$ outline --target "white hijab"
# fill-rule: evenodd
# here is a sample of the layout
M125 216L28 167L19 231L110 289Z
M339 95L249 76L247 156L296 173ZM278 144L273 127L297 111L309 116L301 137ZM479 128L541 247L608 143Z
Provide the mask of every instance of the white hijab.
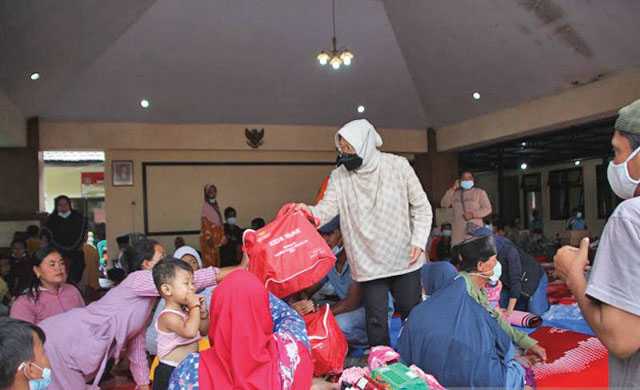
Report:
M378 149L383 143L382 139L371 123L365 119L360 119L349 122L340 129L335 136L336 146L340 149L338 141L340 136L346 140L356 151L358 155L364 160L361 167L349 173L346 186L344 190L347 197L352 200L349 213L353 214L353 220L363 223L374 214L373 211L378 204L382 183L380 182L381 160L382 153Z
M336 147L340 150L339 141L340 136L346 140L355 150L358 156L363 159L363 163L361 167L354 172L357 174L365 174L375 171L378 167L380 156L379 148L383 145L382 139L372 124L367 119L359 119L350 122L345 125L336 133L335 138Z
M194 257L198 263L201 268L202 268L202 260L200 255L193 247L189 246L183 246L179 248L174 252L173 257L182 260L182 258L186 255L190 255Z

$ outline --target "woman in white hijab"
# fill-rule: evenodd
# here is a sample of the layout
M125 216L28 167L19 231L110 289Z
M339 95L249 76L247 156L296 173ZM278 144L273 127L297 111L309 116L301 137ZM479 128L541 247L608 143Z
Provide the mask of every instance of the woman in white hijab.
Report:
M420 270L424 262L423 249L426 245L432 221L432 210L426 195L413 169L405 157L379 152L383 140L370 122L360 119L348 123L339 130L334 138L339 151L338 166L332 173L324 197L316 206L298 205L299 208L305 208L318 217L323 225L340 214L342 232L353 279L363 285L367 322L367 329L370 345L389 345L387 313L389 291L393 296L396 309L405 319L413 307L421 302Z

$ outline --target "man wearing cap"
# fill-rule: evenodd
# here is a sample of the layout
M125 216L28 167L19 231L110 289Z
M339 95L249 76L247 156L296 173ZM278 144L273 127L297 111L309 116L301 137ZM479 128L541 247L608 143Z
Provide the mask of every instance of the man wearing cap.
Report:
M609 388L640 388L640 203L640 99L619 111L611 143L615 154L609 165L607 174L609 183L614 193L625 200L618 206L605 225L588 282L583 271L588 264L589 239L583 239L579 249L567 246L560 249L555 256L556 273L565 281L577 300L584 317L609 352Z
M330 303L332 311L349 344L353 346L367 346L368 342L366 330L366 323L365 310L362 304L363 291L361 285L352 279L350 267L347 261L347 254L345 250L340 229L340 217L336 216L328 223L322 226L319 231L336 256L336 262L335 266L320 283L306 291L306 296L312 296L316 303L305 300L294 303L292 307L303 316L314 309L315 303L321 304Z

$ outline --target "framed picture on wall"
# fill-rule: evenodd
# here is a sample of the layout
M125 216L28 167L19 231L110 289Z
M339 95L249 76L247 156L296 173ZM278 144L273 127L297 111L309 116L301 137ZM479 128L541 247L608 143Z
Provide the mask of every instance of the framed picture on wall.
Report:
M133 186L133 161L127 160L113 160L112 163L112 186Z

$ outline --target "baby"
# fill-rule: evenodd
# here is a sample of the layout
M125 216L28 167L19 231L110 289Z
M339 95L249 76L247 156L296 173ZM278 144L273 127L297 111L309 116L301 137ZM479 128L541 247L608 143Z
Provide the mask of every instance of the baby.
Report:
M160 361L154 375L153 390L166 390L173 371L188 354L198 351L198 342L201 336L207 334L209 323L207 310L203 297L197 296L192 282L193 274L193 269L187 262L173 258L165 258L153 267L153 278L160 295L166 302L165 309L161 312L155 325L157 332L157 355Z

